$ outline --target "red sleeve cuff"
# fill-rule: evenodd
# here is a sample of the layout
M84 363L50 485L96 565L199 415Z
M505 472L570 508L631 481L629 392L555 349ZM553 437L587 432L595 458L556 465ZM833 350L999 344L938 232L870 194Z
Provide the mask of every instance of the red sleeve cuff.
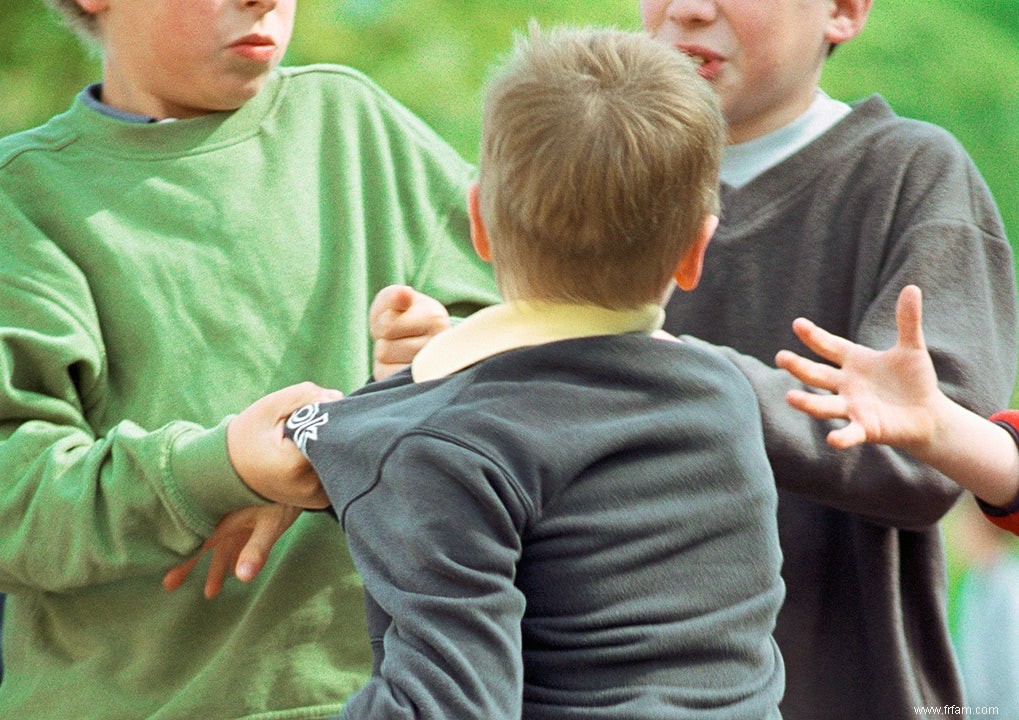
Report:
M1014 534L1019 535L1019 495L1008 505L1003 507L993 506L976 497L977 503L987 519L993 524ZM1003 428L1009 433L1015 443L1019 448L1019 410L1010 409L997 412L988 419Z

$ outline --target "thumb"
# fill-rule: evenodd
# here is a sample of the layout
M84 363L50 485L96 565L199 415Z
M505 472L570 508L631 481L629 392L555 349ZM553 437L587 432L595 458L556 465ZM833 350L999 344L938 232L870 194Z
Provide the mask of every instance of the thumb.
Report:
M266 399L271 401L276 412L280 417L287 416L295 410L315 402L329 402L342 399L344 394L337 390L323 388L312 382L304 382L289 386L270 394Z
M922 326L922 294L920 288L914 285L906 285L900 293L896 307L896 319L898 331L898 341L900 346L910 349L926 349Z
M412 306L415 296L414 288L404 285L391 285L381 290L376 296L371 305L369 312L369 322L375 322L384 312L389 311L398 314L406 311Z

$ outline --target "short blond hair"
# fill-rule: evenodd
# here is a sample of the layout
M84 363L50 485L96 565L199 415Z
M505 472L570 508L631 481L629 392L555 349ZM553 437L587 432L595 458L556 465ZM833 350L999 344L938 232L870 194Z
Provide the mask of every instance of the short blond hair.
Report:
M46 0L47 4L54 10L62 15L67 24L80 38L90 44L97 44L101 39L97 16L84 10L75 0Z
M542 33L533 22L528 37L518 37L510 57L490 83L484 109L479 184L481 215L490 236L493 264L504 296L627 308L660 300L680 259L698 236L707 216L717 211L718 167L725 134L716 96L686 56L644 35L617 30L561 28Z

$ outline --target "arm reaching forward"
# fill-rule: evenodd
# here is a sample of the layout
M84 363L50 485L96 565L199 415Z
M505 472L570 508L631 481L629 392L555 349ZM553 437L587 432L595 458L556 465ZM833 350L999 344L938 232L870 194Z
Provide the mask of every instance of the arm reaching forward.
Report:
M835 366L814 362L785 349L776 354L776 364L807 385L832 393L822 394L793 389L786 397L790 405L818 419L844 418L848 424L828 434L828 443L840 450L864 443L879 443L901 448L938 470L992 506L1009 506L1019 491L1019 454L1010 432L951 401L938 387L937 378L922 332L922 297L919 287L909 285L900 292L896 312L898 339L895 346L885 351L877 351L832 334L801 317L793 322L793 331L807 347Z

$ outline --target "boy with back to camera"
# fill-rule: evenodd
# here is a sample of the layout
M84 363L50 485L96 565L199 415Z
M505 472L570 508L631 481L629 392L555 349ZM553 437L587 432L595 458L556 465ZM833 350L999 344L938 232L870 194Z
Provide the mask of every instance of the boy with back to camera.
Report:
M280 542L285 548L250 585L232 584L213 605L188 588L170 595L159 587L165 569L193 553L224 513L246 506L237 527L242 535L270 519L285 525L295 519L295 509L269 504L246 489L233 468L249 465L232 440L229 416L270 392L282 416L316 398L337 396L299 380L347 391L365 382L373 357L366 319L373 294L388 284L413 284L461 313L496 300L494 279L470 248L465 198L473 170L408 112L353 70L327 66L275 70L292 34L295 0L66 0L53 3L98 42L103 54L103 83L83 91L68 110L42 127L0 140L0 590L7 593L0 717L29 718L322 718L333 714L370 673L371 657L363 620L363 593L330 517L305 512ZM410 333L446 318L444 308L407 294L374 307L376 315L395 315ZM264 471L306 481L286 502L325 506L328 501L301 454L294 448ZM254 570L263 560L244 556Z
M786 719L912 717L915 706L963 705L946 623L944 561L938 522L957 499L959 488L935 471L891 447L865 446L839 453L824 442L829 426L789 409L784 396L797 382L773 364L776 352L795 343L791 322L806 315L836 333L866 345L885 347L897 337L892 313L900 287L912 282L928 288L927 336L944 392L983 416L1005 405L1013 388L1015 362L1015 288L1011 250L989 191L960 145L940 128L897 117L882 99L875 96L851 106L833 100L817 88L823 64L832 48L861 32L871 0L641 0L643 22L650 35L692 57L719 95L730 141L722 161L721 222L705 264L705 281L692 293L676 293L667 307L666 330L695 336L722 348L750 380L761 406L767 448L779 490L779 521L787 596L775 630L787 667L787 692L781 708Z
M481 311L429 342L406 370L340 401L303 407L287 421L287 433L308 454L337 514L366 587L369 631L376 654L373 679L345 708L342 718L572 719L777 718L784 672L771 632L782 596L773 481L762 444L756 402L744 377L717 353L657 333L673 276L683 291L695 287L715 218L718 159L724 131L713 95L688 60L637 33L564 29L522 40L490 88L485 107L479 183L468 194L473 238L479 256L492 261L505 303ZM284 441L275 409L255 403L234 421L239 441L271 456ZM244 479L265 497L286 497L289 483L257 474Z

